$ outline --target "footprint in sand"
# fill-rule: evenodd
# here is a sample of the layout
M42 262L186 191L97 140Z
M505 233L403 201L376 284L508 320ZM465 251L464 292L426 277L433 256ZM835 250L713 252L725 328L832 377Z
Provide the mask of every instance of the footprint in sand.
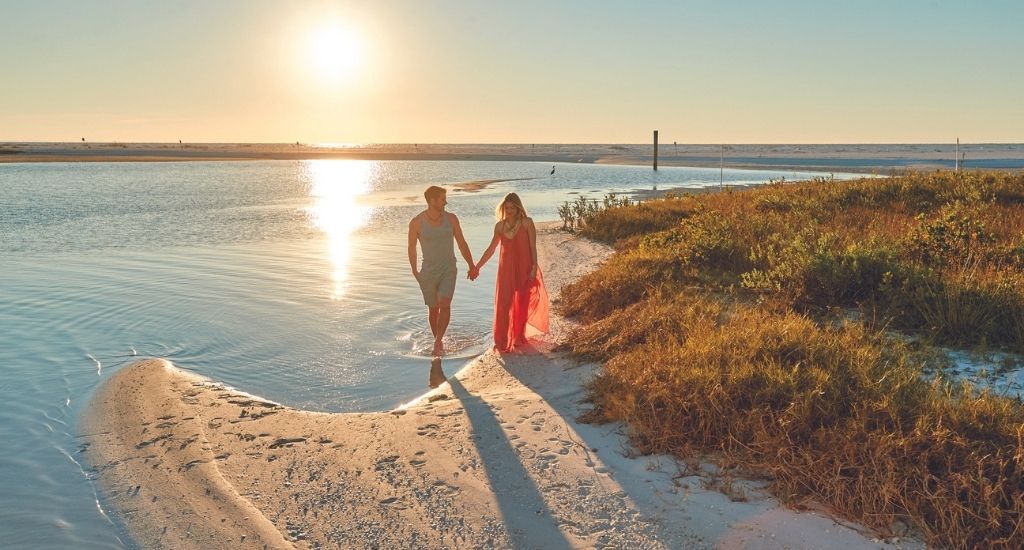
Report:
M542 471L546 470L550 467L556 465L559 461L558 455L551 453L549 449L545 448L540 451L537 457L537 467Z
M433 432L440 427L436 424L431 423L417 427L417 435L423 436L428 434L433 438Z
M547 493L553 491L559 491L571 488L567 483L561 482L557 482L551 484L545 485L541 487L541 491Z
M377 461L375 466L375 470L379 471L389 467L393 467L397 461L400 457L397 455L391 455Z
M136 449L141 449L158 442L159 442L172 438L171 434L165 434L149 440L143 441L135 445Z
M589 483L581 483L577 488L577 493L578 497L585 497L589 496L593 489L592 485Z
M183 465L178 471L182 471L183 470L187 471L198 465L203 464L210 462L210 460L200 459L196 459L198 460L193 460Z
M297 443L302 443L306 442L306 437L296 437L294 438L279 438L269 445L269 449L274 449L282 447L290 447Z
M558 456L552 452L549 448L546 447L539 450L539 458L546 460L558 460Z
M568 455L570 451L574 444L572 441L566 440L556 437L549 437L547 441L559 444L560 448L556 452L561 455Z

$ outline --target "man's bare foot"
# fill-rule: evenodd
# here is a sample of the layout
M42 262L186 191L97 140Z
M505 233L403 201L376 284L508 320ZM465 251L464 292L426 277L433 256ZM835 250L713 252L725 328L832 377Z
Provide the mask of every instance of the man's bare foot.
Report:
M441 357L444 353L444 347L442 341L435 341L435 343L432 352L432 357Z

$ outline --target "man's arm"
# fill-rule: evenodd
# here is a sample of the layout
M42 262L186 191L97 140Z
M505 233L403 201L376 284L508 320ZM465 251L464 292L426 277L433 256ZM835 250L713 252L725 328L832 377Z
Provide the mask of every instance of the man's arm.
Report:
M473 273L475 270L475 266L471 252L462 232L460 224L456 215L454 214L450 214L454 232L454 237L461 253L469 268L471 278L473 278Z
M418 216L412 219L409 224L408 237L408 256L409 262L413 276L419 281L419 274L417 264L417 240L419 228Z

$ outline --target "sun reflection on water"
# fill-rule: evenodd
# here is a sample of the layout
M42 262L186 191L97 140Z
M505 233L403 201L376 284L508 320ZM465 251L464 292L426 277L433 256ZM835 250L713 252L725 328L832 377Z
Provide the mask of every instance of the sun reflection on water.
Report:
M358 198L372 191L371 180L376 165L375 161L351 160L309 160L305 165L311 183L310 194L314 201L310 211L313 223L326 234L329 255L333 266L333 287L332 298L339 299L344 295L352 247L353 233L368 222L374 208L360 203Z

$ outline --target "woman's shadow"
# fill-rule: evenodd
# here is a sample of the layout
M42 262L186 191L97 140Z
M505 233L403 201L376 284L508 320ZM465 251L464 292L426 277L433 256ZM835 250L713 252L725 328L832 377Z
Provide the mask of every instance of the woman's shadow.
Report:
M514 547L523 548L567 549L573 547L558 527L556 520L538 488L522 463L522 459L508 440L499 420L484 400L472 394L453 376L448 382L455 397L459 399L463 406L470 424L470 438L475 444L497 502L502 519ZM433 388L436 375L440 377L437 386L445 381L440 358L433 358L431 365L430 381Z

